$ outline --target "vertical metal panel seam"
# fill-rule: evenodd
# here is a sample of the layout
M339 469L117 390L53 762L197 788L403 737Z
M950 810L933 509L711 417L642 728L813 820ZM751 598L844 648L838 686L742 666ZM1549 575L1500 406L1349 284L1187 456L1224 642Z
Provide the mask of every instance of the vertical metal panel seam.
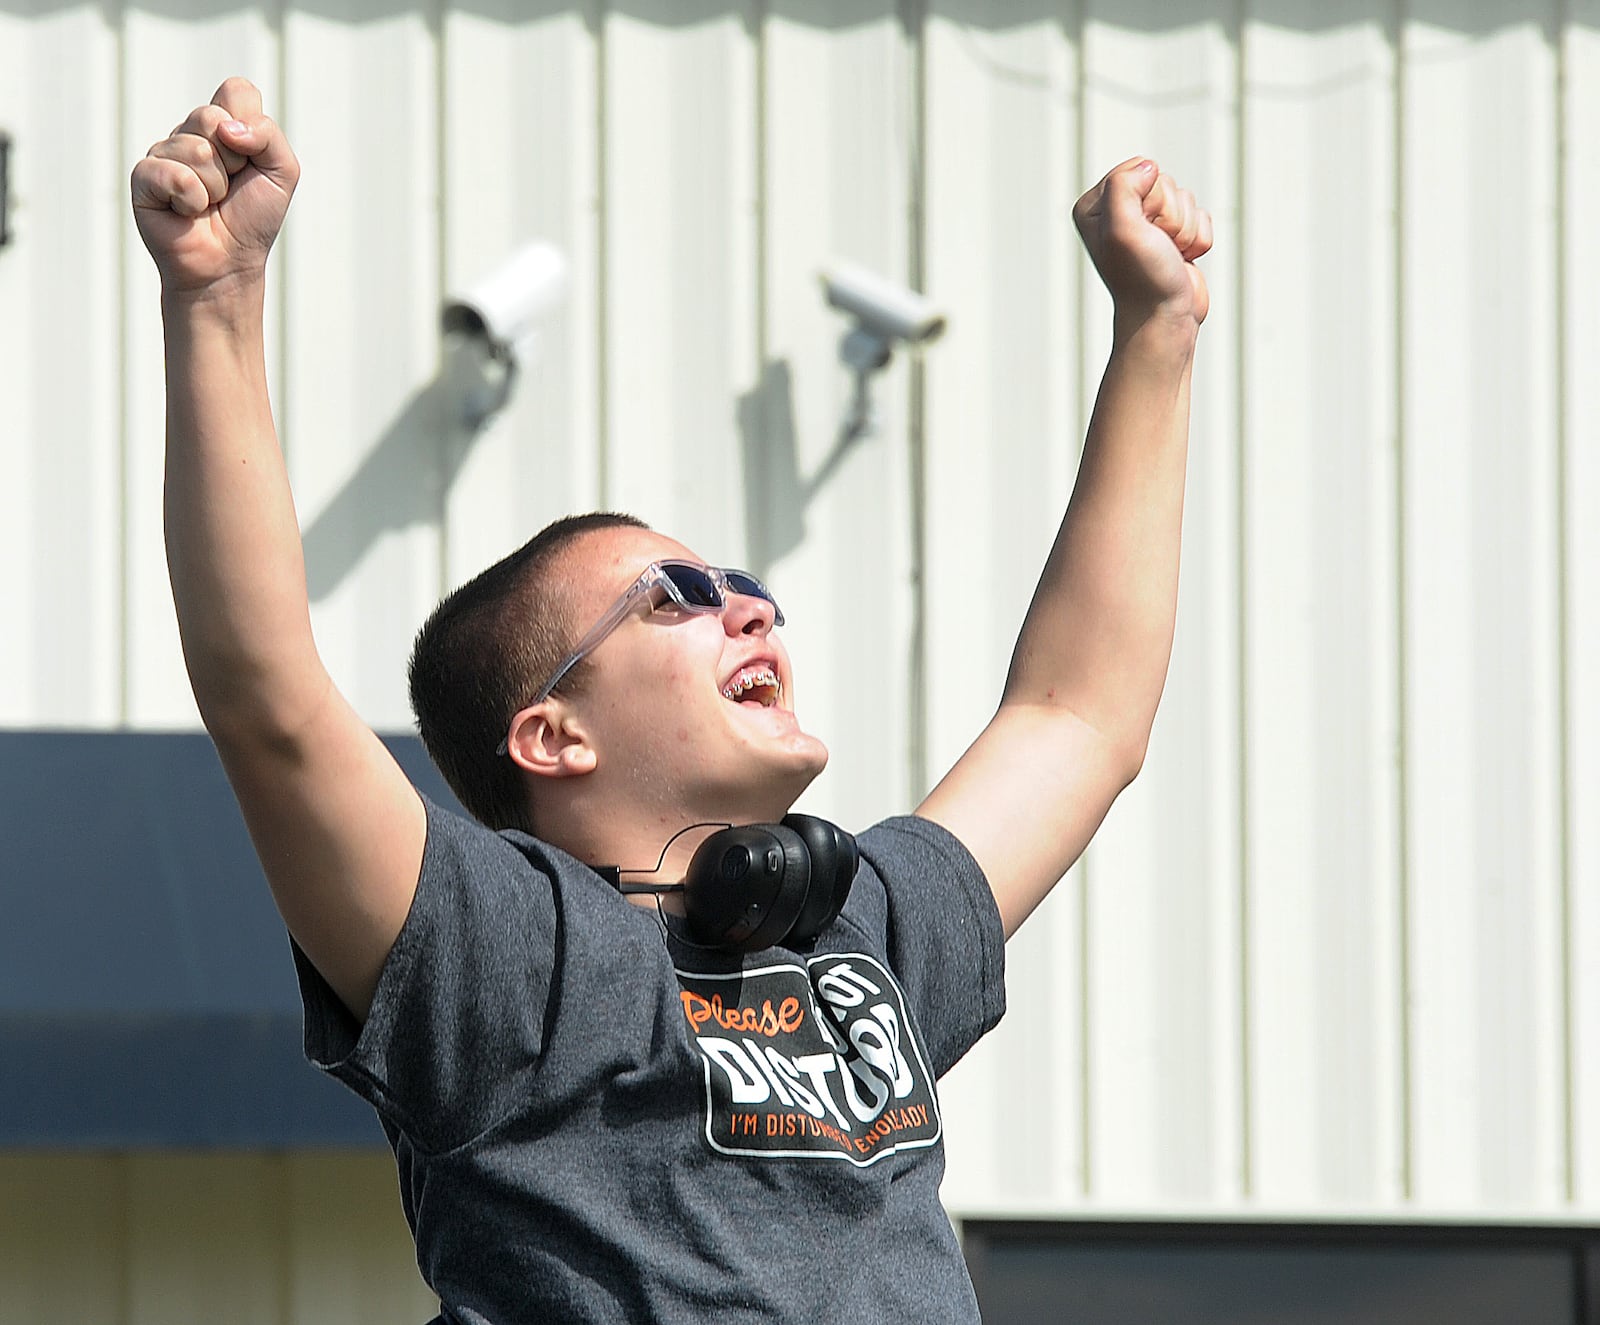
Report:
M449 78L447 24L449 0L436 0L430 11L433 19L435 95L434 118L434 149L435 283L434 309L441 309L447 295L448 233L448 112ZM450 588L450 504L448 497L451 472L448 452L453 451L454 421L435 438L437 520L434 533L436 596L442 598ZM435 337L435 381L441 380L445 369L443 335Z
M1555 41L1554 320L1555 457L1554 480L1556 575L1556 726L1557 760L1559 972L1562 1180L1563 1194L1569 1205L1577 1200L1574 975L1572 847L1573 815L1573 754L1570 733L1570 548L1565 485L1569 448L1569 420L1567 246L1570 235L1567 210L1567 185L1570 160L1566 107L1568 91L1567 36L1571 20L1570 0L1558 0Z
M918 799L928 791L927 720L927 594L926 585L927 491L925 417L926 376L920 354L911 354L908 376L908 436L911 629L908 645L908 769L913 797ZM907 191L908 273L910 286L919 290L925 287L927 79L927 27L926 0L902 0L902 30L911 66L908 79L910 140L907 145L908 187Z
M1409 872L1409 795L1407 759L1407 605L1405 439L1405 335L1407 330L1404 261L1405 151L1405 106L1406 76L1404 38L1406 0L1396 0L1392 12L1393 105L1392 144L1393 151L1392 266L1394 309L1394 383L1392 460L1394 477L1395 599L1396 880L1397 927L1400 1130L1399 1176L1401 1201L1410 1201L1414 1196L1411 946L1411 882Z
M610 509L609 445L609 362L608 358L609 314L608 173L607 104L608 91L606 29L609 15L604 0L596 0L594 32L595 36L595 144L596 160L594 221L595 233L595 423L596 431L595 474L598 509Z
M290 283L283 273L284 265L281 254L277 269L279 274L269 287L277 309L276 345L277 377L276 400L271 403L274 419L284 421L276 426L279 449L283 456L286 471L291 447L291 439L285 435L285 426L291 417L288 406L290 390L291 362L289 351L289 321L291 312L288 292ZM281 116L289 105L288 43L287 38L288 0L281 0L276 9L277 18L275 35L277 49L274 118ZM291 231L285 242L291 247L294 243Z
M1090 888L1093 872L1091 853L1085 850L1079 861L1078 921L1079 997L1079 1110L1080 1194L1086 1199L1093 1195L1093 1161L1092 1106L1093 1102L1091 988L1092 962ZM1074 397L1080 411L1079 436L1087 431L1086 393L1089 389L1083 347L1087 337L1087 312L1084 298L1086 257L1081 244L1071 244L1076 260L1068 264L1071 297L1075 300L1077 337L1071 352ZM1074 168L1081 176L1088 151L1087 109L1088 65L1086 51L1086 0L1078 0L1075 10ZM1070 215L1062 218L1071 236L1074 223Z
M1249 434L1247 346L1248 264L1242 257L1248 251L1247 80L1245 34L1246 0L1237 0L1233 17L1235 88L1235 296L1234 391L1238 423L1236 453L1236 658L1238 841L1239 845L1237 914L1239 1029L1239 1176L1241 1197L1250 1198L1253 1188L1252 1129L1251 988L1249 808L1249 717L1248 506L1248 440Z
M128 290L131 211L123 210L113 232L115 248L118 396L122 405L115 427L118 457L117 542L120 552L117 589L116 706L118 725L126 727L130 721L133 646L131 616L133 557L129 542L131 526L129 507L132 494L132 483L129 325L130 302ZM129 141L126 14L119 6L115 11L115 138L114 159L121 161L124 145Z
M752 8L754 53L754 207L754 305L756 364L756 382L764 382L770 346L769 325L771 298L768 265L770 255L768 153L769 131L769 66L768 29L770 10L769 0L754 0Z

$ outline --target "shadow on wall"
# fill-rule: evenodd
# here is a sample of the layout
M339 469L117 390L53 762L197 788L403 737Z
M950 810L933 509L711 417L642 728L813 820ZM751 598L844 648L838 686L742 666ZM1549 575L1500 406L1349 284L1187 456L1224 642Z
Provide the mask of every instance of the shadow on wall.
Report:
M481 431L462 428L454 419L458 400L441 374L414 393L355 472L348 477L336 495L303 532L308 592L313 603L328 598L383 533L439 521L448 487Z
M449 487L483 431L460 421L460 387L442 371L412 396L362 462L303 533L308 593L314 603L329 597L384 533L440 521ZM806 509L836 471L863 430L849 419L840 425L829 454L809 477L801 473L795 418L792 370L786 360L769 361L758 384L735 400L745 478L744 495L751 570L762 576L803 541Z
M737 398L736 414L744 472L743 488L750 569L758 576L767 579L774 564L799 545L804 538L806 487L800 474L791 367L786 360L768 361L756 386Z
M449 486L479 434L452 421L449 384L440 376L419 389L384 432L359 468L304 533L309 592L314 602L328 598L383 533L439 521ZM822 8L807 0L630 0L604 7L595 0L568 5L541 0L447 0L448 12L470 13L522 28L559 15L577 15L595 32L605 18L624 16L661 27L684 28L737 14L754 30L773 18L816 29L844 29L896 17L915 35L929 18L978 31L997 31L1035 22L1055 23L1074 41L1096 15L1085 0L844 0ZM853 435L841 426L828 456L809 478L800 472L790 365L782 360L765 364L760 381L735 401L745 469L746 523L752 568L763 574L799 544L804 534L807 506L847 454ZM1392 30L1397 22L1429 24L1471 36L1513 24L1540 24L1552 42L1560 26L1559 7L1549 0L1530 17L1525 0L1485 0L1467 7L1445 0L1409 0L1403 5L1363 0L1316 7L1297 0L1253 0L1244 16L1249 22L1305 31L1366 25ZM1201 23L1237 29L1241 8L1216 0L1177 4L1171 0L1129 0L1107 11L1107 26L1138 31L1170 30ZM313 0L296 8L353 25L417 11L415 0ZM207 0L155 0L143 10L181 21L213 19L230 7L245 13L249 5L210 5ZM33 18L56 7L56 0L0 0L0 10Z
M806 510L835 474L853 445L871 432L870 411L863 406L864 381L857 384L858 398L837 430L831 450L810 476L801 474L794 406L793 375L787 359L767 362L757 386L737 398L736 414L743 462L745 517L751 570L764 579L779 560L799 546L805 535Z
M445 335L440 366L432 379L413 394L354 472L303 534L308 593L314 603L332 594L382 534L421 525L437 527L443 519L449 490L478 438L508 400L519 369L478 338Z

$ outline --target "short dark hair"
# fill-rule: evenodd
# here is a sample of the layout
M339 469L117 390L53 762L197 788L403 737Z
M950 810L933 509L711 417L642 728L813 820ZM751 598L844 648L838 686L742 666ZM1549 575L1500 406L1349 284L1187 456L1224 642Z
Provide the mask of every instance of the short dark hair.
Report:
M428 753L465 809L488 827L533 830L524 775L510 758L495 753L514 716L573 648L578 630L561 576L551 574L560 557L578 538L594 530L620 527L649 528L643 521L623 513L597 512L557 519L522 546L445 596L416 635L408 670L410 698L420 735ZM584 669L580 666L563 679L561 690L581 690Z

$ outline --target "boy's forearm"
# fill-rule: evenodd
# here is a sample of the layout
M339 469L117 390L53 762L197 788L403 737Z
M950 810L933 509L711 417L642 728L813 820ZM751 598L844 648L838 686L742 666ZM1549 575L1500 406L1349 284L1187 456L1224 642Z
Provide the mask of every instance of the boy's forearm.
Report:
M1075 488L1014 653L1003 702L1068 708L1127 753L1131 776L1141 759L1165 680L1175 620L1188 433L1191 371L1197 328L1193 320L1151 318L1132 326L1120 321L1090 423Z
M164 504L167 557L185 657L195 695L207 724L288 716L322 680L310 631L301 543L291 493L272 418L265 374L262 283L250 282L219 295L164 294L163 309L166 343L167 439Z

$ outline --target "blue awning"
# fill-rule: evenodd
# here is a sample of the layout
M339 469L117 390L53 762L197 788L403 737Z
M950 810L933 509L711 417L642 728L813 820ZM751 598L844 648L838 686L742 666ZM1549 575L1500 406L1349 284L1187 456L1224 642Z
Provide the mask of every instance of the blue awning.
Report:
M43 1148L380 1146L384 1142L371 1108L308 1065L301 1054L301 1015L288 941L214 750L205 734L0 731L0 1148ZM416 785L445 805L457 805L414 736L384 738Z

